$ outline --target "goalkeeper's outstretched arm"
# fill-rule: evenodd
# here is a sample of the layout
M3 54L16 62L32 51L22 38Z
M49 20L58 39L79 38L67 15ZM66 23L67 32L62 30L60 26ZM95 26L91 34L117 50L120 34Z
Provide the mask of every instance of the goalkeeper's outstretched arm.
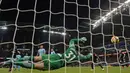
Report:
M80 41L83 42L87 41L86 37L81 37L83 38L75 39L71 39L69 43L69 47L75 47L75 43Z

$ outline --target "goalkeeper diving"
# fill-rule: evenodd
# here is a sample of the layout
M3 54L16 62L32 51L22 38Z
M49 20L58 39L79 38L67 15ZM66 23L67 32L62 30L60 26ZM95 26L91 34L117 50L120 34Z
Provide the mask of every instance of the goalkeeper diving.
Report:
M79 54L76 50L76 48L75 44L78 42L81 42L79 43L84 42L88 40L84 37L83 37L79 39L72 39L70 40L68 49L62 54L44 54L41 56L28 56L18 59L11 59L7 61L3 62L0 63L0 64L5 65L7 65L13 62L13 64L21 66L25 68L31 68L41 70L53 69L57 69L65 66L65 63L71 63L73 61L80 61L78 60L83 61L90 61L92 58L92 53L90 53L86 55Z

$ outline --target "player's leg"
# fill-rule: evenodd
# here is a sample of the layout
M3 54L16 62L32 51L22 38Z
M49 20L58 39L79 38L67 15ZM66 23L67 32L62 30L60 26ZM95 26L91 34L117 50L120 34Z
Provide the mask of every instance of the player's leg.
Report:
M129 64L126 64L126 67L129 67Z
M125 59L126 64L124 65L127 67L129 67L129 58L128 53Z
M124 64L122 63L121 67L122 65L122 68L124 68Z
M104 70L104 68L100 62L98 65L98 67L99 65L101 69ZM97 63L100 61L95 61ZM98 58L97 60L99 60Z
M13 64L11 62L9 65L9 72L11 72L13 67Z
M40 56L28 56L18 59L20 61L36 61L34 62L38 61L41 61L42 59L42 57Z
M125 58L123 54L122 61L122 68L124 68L125 64Z
M123 60L121 58L120 60L120 64L122 65L120 65L123 69L124 67Z
M92 60L91 69L92 70L93 70L95 66L94 67L94 63L97 63L97 61L94 55L91 56L94 56L90 58L94 58L90 60Z
M41 69L48 69L50 66L50 69L57 69L62 67L66 64L63 63L65 62L60 55L56 54L52 55L50 55L50 60L47 60L48 58L48 56L46 60L46 58L47 57L43 57L44 59L45 60L34 63L29 61L17 61L13 64L19 65L26 68L30 68ZM37 58L37 61L43 59L40 57L34 57Z
M10 60L2 62L0 64L3 64L4 65L12 63L13 60L14 62L17 61L34 61L35 62L42 61L42 57L40 56L31 56L33 57L29 56L27 56L19 59L15 59L11 58Z
M103 64L98 64L102 69L103 70L104 70L103 66L101 65Z
M19 72L20 70L21 67L18 65L17 66Z
M119 57L119 61L121 65L119 65L123 68L124 68L123 61L123 55L120 51Z
M42 70L44 69L44 62L39 62L35 63L28 61L18 61L13 63L16 65L18 65L25 68L30 68Z
M129 67L129 66L128 62L129 63L125 58L124 65L124 66Z
M94 62L97 63L101 60L100 59L99 56L95 54L94 56L93 54ZM103 67L102 64L99 63L98 66L100 66L103 71L104 69Z
M30 62L32 61L27 61L15 60L14 58L13 63L15 65L16 65L26 68L32 68L39 69L39 70L44 68L44 62L40 62L39 64L39 62L35 63L32 62L34 61ZM10 67L10 72L12 70L12 61L7 61L2 63L1 64L5 63L3 64L6 65L11 64ZM33 58L35 59L33 60L37 61L41 61L42 60L41 57L37 56ZM12 60L12 59L11 58L11 60Z
M126 53L125 58L125 64L126 62L125 66L128 67L129 67L129 57L128 53Z
M94 63L91 63L91 70L95 69L94 68Z
M15 71L17 69L17 65L15 65L13 67Z

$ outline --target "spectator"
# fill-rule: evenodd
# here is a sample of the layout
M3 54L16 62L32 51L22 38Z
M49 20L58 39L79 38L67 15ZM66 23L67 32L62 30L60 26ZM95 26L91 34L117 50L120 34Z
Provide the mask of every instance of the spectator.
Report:
M51 50L51 54L56 54L53 48Z
M38 51L38 56L43 56L41 55L46 54L46 51L43 45L40 45L40 49Z

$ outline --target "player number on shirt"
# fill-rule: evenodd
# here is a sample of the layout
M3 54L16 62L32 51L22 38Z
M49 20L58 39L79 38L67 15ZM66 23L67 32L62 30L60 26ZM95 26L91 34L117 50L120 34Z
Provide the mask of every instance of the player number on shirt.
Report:
M67 61L71 61L76 57L72 51L70 51L67 56L65 53L65 57L69 60Z

